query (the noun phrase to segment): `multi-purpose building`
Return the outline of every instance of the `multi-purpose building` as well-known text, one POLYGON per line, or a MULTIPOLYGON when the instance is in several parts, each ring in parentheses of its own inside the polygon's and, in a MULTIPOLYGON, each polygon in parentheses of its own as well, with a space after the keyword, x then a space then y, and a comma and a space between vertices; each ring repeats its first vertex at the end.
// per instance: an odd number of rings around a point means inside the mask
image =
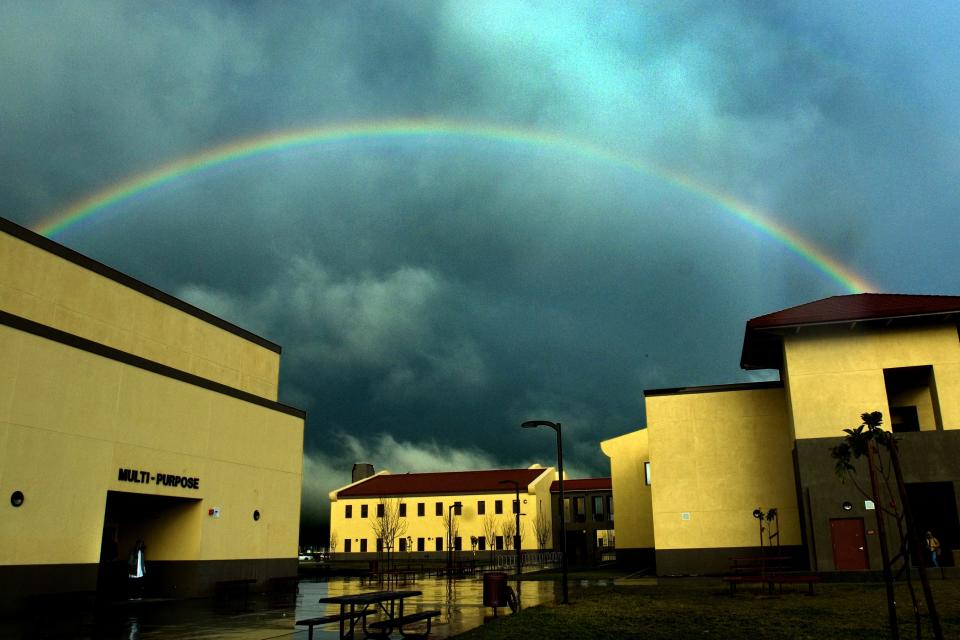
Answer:
POLYGON ((515 549, 517 496, 519 492, 520 526, 519 539, 522 550, 549 548, 552 534, 550 500, 550 485, 557 475, 554 468, 535 465, 528 469, 511 469, 453 472, 392 474, 382 471, 330 492, 331 510, 331 545, 336 544, 336 553, 374 554, 388 547, 395 552, 437 557, 438 552, 457 551, 474 551, 515 549))
POLYGON ((278 403, 279 346, 13 223, 0 218, 0 489, 4 502, 0 526, 0 590, 5 594, 93 591, 114 588, 122 593, 128 554, 139 539, 146 547, 146 589, 155 594, 202 595, 217 581, 242 578, 263 579, 296 573, 302 466, 304 412, 278 403))
MULTIPOLYGON (((778 554, 794 556, 798 565, 822 572, 881 568, 875 508, 851 482, 839 479, 830 450, 844 437, 843 429, 858 426, 862 412, 880 411, 899 442, 907 491, 920 529, 933 531, 946 550, 960 547, 957 483, 960 477, 960 297, 915 295, 860 294, 823 299, 747 321, 741 361, 742 368, 778 370, 780 380, 750 384, 651 390, 645 392, 647 428, 602 442, 601 448, 610 458, 617 523, 617 557, 624 563, 654 567, 659 574, 724 572, 732 557, 757 554, 761 544, 779 546, 778 554), (755 510, 766 516, 773 508, 777 516, 771 520, 754 518, 755 510)), ((861 484, 869 485, 864 463, 856 465, 861 484)))

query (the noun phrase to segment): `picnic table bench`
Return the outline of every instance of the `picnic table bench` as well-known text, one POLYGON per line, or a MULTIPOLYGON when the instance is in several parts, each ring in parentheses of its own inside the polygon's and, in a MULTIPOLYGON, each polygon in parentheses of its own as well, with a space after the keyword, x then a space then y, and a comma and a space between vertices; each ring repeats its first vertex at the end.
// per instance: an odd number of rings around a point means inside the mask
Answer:
POLYGON ((427 637, 430 631, 433 618, 440 615, 440 610, 422 611, 404 615, 404 600, 409 597, 422 595, 422 591, 408 590, 396 591, 379 591, 326 597, 320 599, 320 603, 337 604, 340 608, 339 614, 335 614, 297 621, 297 625, 309 627, 309 633, 311 640, 313 627, 317 625, 338 622, 340 639, 353 639, 359 621, 364 637, 387 638, 395 629, 405 636, 427 637), (427 630, 423 633, 408 631, 405 626, 423 621, 427 621, 427 630), (368 623, 367 617, 378 613, 382 618, 368 623))
POLYGON ((308 640, 313 640, 313 632, 314 626, 322 625, 337 622, 337 623, 354 620, 361 616, 366 616, 375 614, 376 610, 365 610, 348 614, 335 614, 299 620, 295 621, 296 626, 308 626, 308 640))
POLYGON ((381 630, 383 633, 383 637, 388 637, 393 629, 398 630, 403 637, 419 637, 426 638, 430 632, 433 618, 438 616, 442 613, 438 610, 428 610, 389 619, 375 621, 366 626, 372 629, 381 630), (403 628, 409 624, 413 624, 425 620, 427 624, 425 632, 409 632, 403 628))
POLYGON ((731 594, 735 593, 737 584, 757 584, 766 585, 771 594, 775 585, 792 584, 807 584, 810 596, 814 593, 813 585, 822 580, 818 574, 793 570, 793 559, 788 556, 756 556, 731 558, 730 572, 721 579, 729 585, 731 594))

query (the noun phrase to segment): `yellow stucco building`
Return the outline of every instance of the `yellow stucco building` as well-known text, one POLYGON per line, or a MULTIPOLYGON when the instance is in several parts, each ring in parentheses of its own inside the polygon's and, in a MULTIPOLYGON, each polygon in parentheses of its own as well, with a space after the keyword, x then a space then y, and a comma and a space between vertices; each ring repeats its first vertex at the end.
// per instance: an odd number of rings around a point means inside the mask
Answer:
POLYGON ((468 552, 514 548, 516 491, 520 497, 520 538, 522 551, 552 547, 550 487, 557 474, 555 468, 534 466, 528 469, 513 469, 455 472, 393 474, 383 471, 330 492, 331 510, 331 544, 336 543, 336 553, 373 558, 377 552, 387 546, 410 557, 435 557, 450 550, 468 552), (388 526, 385 538, 383 520, 392 518, 391 510, 395 510, 396 528, 388 526), (448 524, 451 520, 454 526, 452 535, 448 524))
POLYGON ((778 369, 780 381, 646 391, 647 428, 602 442, 601 449, 610 457, 617 525, 618 561, 655 568, 658 574, 723 572, 733 556, 756 555, 761 543, 779 545, 781 554, 793 556, 797 566, 819 571, 878 569, 880 562, 875 510, 850 483, 840 483, 829 450, 841 440, 843 429, 857 426, 863 412, 880 411, 900 442, 908 492, 922 530, 933 530, 947 550, 960 547, 956 482, 960 479, 960 390, 960 297, 863 294, 824 299, 756 318, 747 322, 741 364, 744 369, 778 369), (752 517, 755 509, 778 511, 771 524, 752 517))
POLYGON ((146 545, 148 591, 155 594, 200 595, 210 592, 215 581, 242 578, 259 580, 296 573, 302 466, 304 412, 277 402, 281 347, 6 220, 0 218, 0 489, 4 502, 0 528, 0 591, 23 595, 123 588, 127 554, 139 539, 146 545))

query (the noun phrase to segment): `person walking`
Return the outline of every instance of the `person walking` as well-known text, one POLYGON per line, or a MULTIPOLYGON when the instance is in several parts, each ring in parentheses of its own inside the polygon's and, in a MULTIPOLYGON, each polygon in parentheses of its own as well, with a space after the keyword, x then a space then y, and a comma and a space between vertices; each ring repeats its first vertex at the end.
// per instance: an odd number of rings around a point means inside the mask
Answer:
POLYGON ((137 540, 135 545, 129 556, 128 563, 129 564, 128 573, 129 592, 132 599, 141 599, 144 592, 145 566, 145 546, 143 540, 137 540))
POLYGON ((934 536, 933 536, 931 531, 926 531, 926 543, 927 549, 930 554, 933 567, 940 567, 939 558, 941 551, 940 541, 934 536))

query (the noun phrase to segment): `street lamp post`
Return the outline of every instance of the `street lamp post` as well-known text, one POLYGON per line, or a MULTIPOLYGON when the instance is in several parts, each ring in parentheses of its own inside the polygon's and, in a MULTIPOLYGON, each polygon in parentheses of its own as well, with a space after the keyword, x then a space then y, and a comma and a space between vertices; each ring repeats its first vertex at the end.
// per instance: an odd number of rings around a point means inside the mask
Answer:
POLYGON ((521 423, 522 428, 534 428, 544 426, 551 428, 556 432, 557 442, 559 482, 559 503, 560 525, 562 585, 562 603, 568 605, 567 551, 564 510, 563 467, 562 438, 561 424, 542 420, 532 420, 521 423))
POLYGON ((521 545, 520 522, 520 509, 519 482, 512 480, 502 480, 498 484, 512 484, 515 489, 515 534, 514 543, 516 554, 516 569, 518 584, 521 577, 521 545))
POLYGON ((454 530, 453 511, 455 508, 459 510, 463 506, 461 502, 457 501, 450 505, 448 509, 448 573, 447 571, 448 578, 452 578, 453 574, 454 550, 454 530))

